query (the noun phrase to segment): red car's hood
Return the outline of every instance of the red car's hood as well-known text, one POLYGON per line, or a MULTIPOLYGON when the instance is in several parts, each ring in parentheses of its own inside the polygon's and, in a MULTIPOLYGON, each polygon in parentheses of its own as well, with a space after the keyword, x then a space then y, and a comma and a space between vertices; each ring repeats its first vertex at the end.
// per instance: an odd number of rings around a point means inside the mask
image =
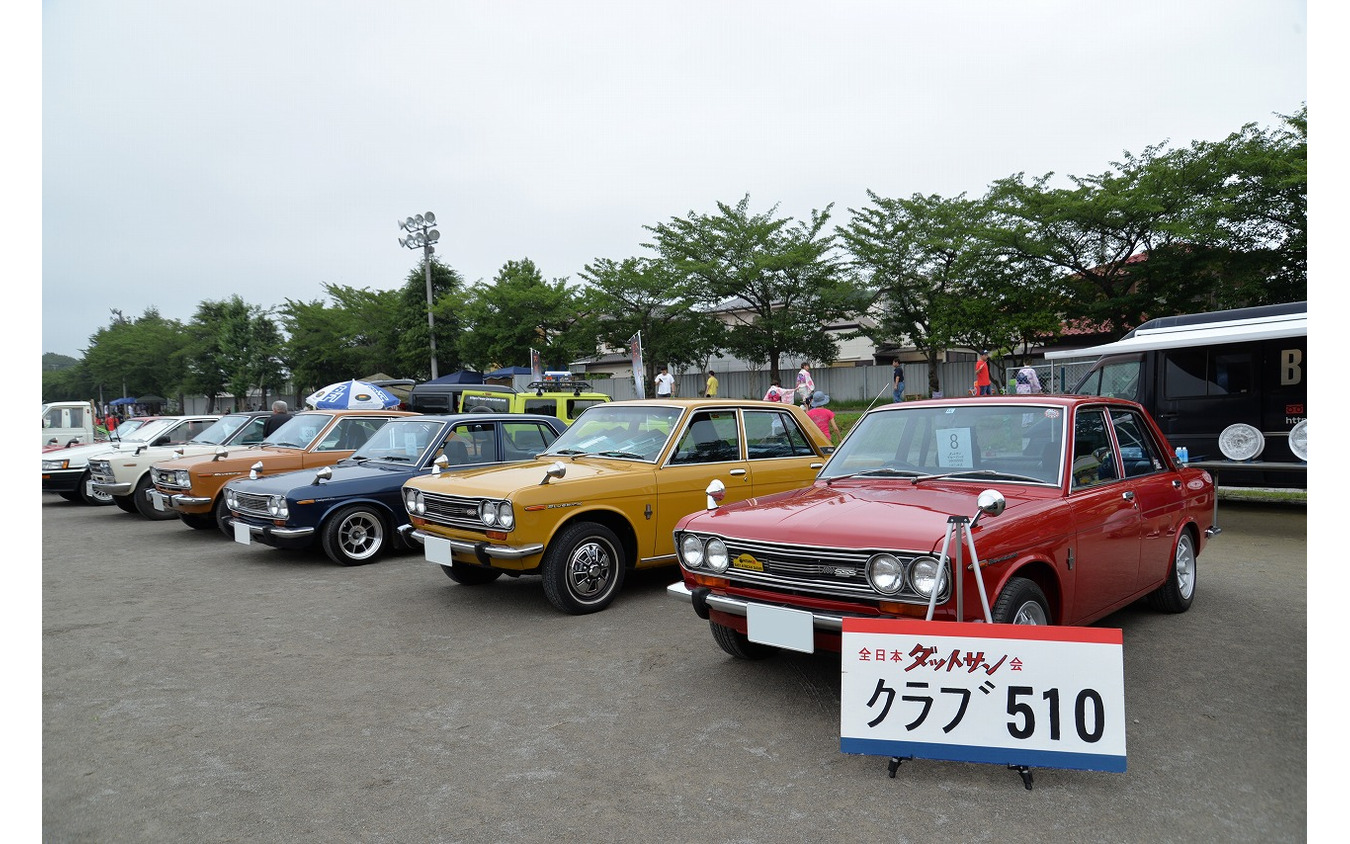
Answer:
MULTIPOLYGON (((727 535, 751 541, 790 542, 849 549, 900 547, 920 549, 939 548, 946 536, 949 515, 976 516, 976 499, 987 486, 978 484, 929 482, 917 485, 904 482, 857 486, 846 483, 831 487, 819 481, 811 487, 733 504, 716 510, 691 514, 677 528, 727 535)), ((1023 520, 1032 513, 1053 506, 1059 499, 1058 488, 995 487, 1005 496, 1006 509, 999 517, 983 516, 980 531, 1023 520)))

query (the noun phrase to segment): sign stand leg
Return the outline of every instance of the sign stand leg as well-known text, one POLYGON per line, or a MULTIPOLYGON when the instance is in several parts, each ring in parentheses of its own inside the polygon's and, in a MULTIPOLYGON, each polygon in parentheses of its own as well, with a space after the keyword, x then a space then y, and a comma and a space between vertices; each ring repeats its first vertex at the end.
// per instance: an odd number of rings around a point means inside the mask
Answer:
MULTIPOLYGON (((954 580, 956 604, 956 618, 957 622, 963 621, 961 587, 965 567, 962 550, 968 548, 985 622, 992 623, 992 615, 983 577, 981 565, 976 549, 972 530, 974 521, 965 516, 955 515, 948 518, 947 530, 940 557, 939 576, 930 599, 925 621, 932 621, 937 599, 949 567, 954 580)), ((1026 790, 1033 790, 1033 772, 1029 766, 1009 764, 1007 769, 1018 773, 1026 790)), ((891 756, 888 765, 888 776, 894 779, 902 760, 914 758, 891 756)))

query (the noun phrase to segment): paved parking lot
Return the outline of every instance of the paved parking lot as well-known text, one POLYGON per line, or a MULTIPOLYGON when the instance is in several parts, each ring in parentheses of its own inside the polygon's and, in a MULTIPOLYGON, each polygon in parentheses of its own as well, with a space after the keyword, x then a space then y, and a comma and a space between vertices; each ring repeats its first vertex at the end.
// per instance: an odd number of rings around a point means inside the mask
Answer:
POLYGON ((778 842, 867 841, 1280 842, 1306 840, 1307 520, 1304 508, 1233 503, 1221 510, 1225 531, 1200 559, 1198 599, 1187 614, 1165 617, 1138 604, 1101 622, 1124 630, 1128 769, 1123 775, 1039 768, 1032 792, 1001 766, 918 760, 886 777, 886 758, 840 754, 838 655, 787 655, 755 664, 727 658, 691 610, 664 595, 672 570, 634 577, 611 609, 588 617, 561 616, 547 603, 537 578, 460 587, 412 553, 360 568, 337 568, 322 556, 235 545, 219 534, 42 497, 42 834, 44 842, 778 842))

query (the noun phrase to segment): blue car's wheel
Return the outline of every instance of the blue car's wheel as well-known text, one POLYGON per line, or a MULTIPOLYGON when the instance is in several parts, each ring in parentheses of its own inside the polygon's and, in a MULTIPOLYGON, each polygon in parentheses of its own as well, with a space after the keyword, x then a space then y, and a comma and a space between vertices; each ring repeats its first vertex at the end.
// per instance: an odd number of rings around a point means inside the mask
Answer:
POLYGON ((353 505, 340 510, 327 520, 322 529, 322 546, 326 555, 337 564, 345 566, 359 565, 376 562, 386 550, 389 533, 382 515, 373 508, 365 505, 353 505))

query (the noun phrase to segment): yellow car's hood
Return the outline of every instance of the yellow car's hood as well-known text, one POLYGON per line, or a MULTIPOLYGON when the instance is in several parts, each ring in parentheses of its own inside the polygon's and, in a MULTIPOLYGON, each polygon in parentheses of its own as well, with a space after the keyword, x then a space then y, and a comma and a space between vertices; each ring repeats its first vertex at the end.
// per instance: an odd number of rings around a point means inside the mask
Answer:
POLYGON ((409 480, 405 485, 429 492, 451 495, 499 498, 518 497, 512 494, 523 490, 533 500, 550 496, 550 490, 557 490, 558 498, 577 498, 579 485, 611 494, 633 489, 651 488, 654 484, 655 465, 645 462, 607 458, 585 457, 575 460, 570 457, 548 457, 510 465, 446 472, 437 477, 427 474, 409 480), (562 478, 549 478, 546 471, 556 463, 560 463, 567 470, 562 478))

